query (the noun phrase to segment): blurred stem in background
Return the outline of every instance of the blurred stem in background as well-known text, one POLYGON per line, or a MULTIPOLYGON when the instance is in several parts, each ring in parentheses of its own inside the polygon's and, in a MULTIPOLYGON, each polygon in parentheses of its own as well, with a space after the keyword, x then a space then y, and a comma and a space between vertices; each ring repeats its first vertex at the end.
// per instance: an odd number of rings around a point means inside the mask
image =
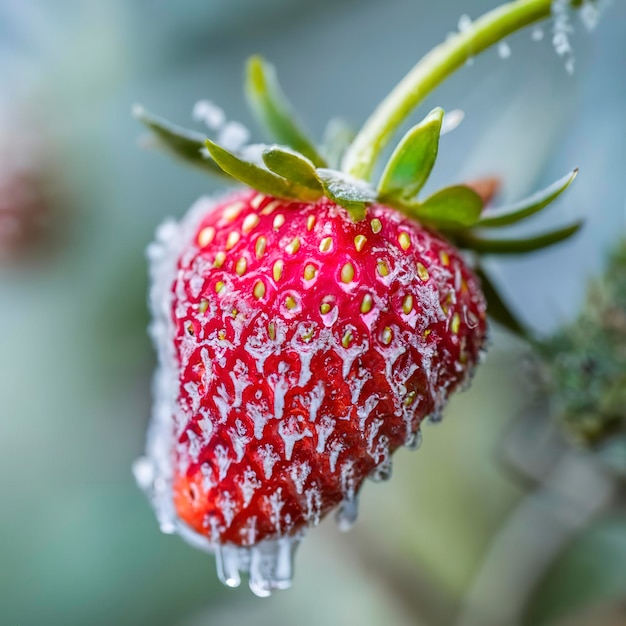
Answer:
POLYGON ((623 495, 619 483, 626 473, 626 239, 611 253, 605 273, 590 282, 586 303, 578 317, 549 338, 536 345, 538 353, 533 360, 535 394, 544 407, 534 418, 521 420, 510 437, 502 459, 524 476, 537 482, 537 486, 524 497, 497 533, 465 599, 457 626, 491 626, 523 624, 530 599, 550 566, 568 544, 597 518, 618 506, 623 495), (506 598, 506 602, 494 603, 492 598, 506 598))
POLYGON ((517 626, 523 624, 529 600, 544 576, 548 568, 568 543, 587 527, 594 518, 606 512, 614 501, 616 488, 607 472, 579 451, 566 452, 539 486, 524 497, 496 534, 463 603, 456 626, 517 626), (499 603, 493 599, 506 599, 499 603))

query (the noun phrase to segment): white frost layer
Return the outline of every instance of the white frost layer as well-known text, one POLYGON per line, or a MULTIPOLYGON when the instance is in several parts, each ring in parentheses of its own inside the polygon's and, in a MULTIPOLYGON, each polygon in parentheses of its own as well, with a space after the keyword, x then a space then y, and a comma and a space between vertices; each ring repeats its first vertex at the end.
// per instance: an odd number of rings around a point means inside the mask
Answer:
POLYGON ((153 380, 153 405, 151 421, 147 436, 146 455, 134 463, 133 468, 138 484, 147 494, 155 511, 161 530, 167 534, 177 533, 194 546, 211 552, 214 548, 208 539, 193 530, 178 518, 173 504, 172 485, 173 474, 172 453, 175 443, 174 417, 177 413, 179 371, 174 342, 175 329, 172 317, 173 298, 172 287, 176 278, 178 262, 183 250, 188 247, 200 222, 220 200, 200 198, 179 222, 169 218, 158 228, 155 240, 147 249, 151 284, 149 299, 152 316, 149 332, 157 352, 158 364, 153 380))

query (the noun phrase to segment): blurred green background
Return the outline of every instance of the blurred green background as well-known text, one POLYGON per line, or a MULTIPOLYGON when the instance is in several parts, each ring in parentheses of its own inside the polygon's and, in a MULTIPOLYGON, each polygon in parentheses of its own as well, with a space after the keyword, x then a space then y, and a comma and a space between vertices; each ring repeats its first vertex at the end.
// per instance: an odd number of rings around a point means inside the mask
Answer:
MULTIPOLYGON (((454 398, 442 425, 426 427, 420 452, 399 451, 390 483, 364 486, 360 519, 351 534, 340 534, 331 518, 309 534, 298 555, 294 588, 261 601, 244 588, 229 591, 217 582, 212 558, 159 533, 152 511, 132 480, 130 465, 141 452, 150 410, 150 378, 155 359, 147 335, 145 248, 164 216, 180 216, 197 196, 218 189, 219 183, 139 147, 140 129, 129 113, 135 101, 182 124, 189 124, 193 103, 205 97, 226 108, 229 117, 251 126, 241 89, 243 62, 258 51, 276 64, 285 90, 318 138, 330 117, 341 116, 357 126, 421 55, 455 29, 462 13, 474 18, 495 5, 495 0, 316 0, 0 0, 0 467, 0 623, 13 626, 290 624, 393 625, 463 623, 464 598, 478 596, 487 609, 508 604, 506 581, 516 581, 518 562, 514 553, 480 583, 490 547, 530 487, 507 470, 502 458, 503 436, 526 411, 522 347, 496 331, 490 356, 470 391, 454 398)), ((572 17, 576 71, 571 77, 551 45, 551 24, 545 24, 541 42, 524 32, 508 40, 512 53, 505 61, 492 50, 461 71, 424 104, 463 109, 466 121, 443 142, 432 186, 493 174, 504 179, 503 201, 520 197, 579 166, 582 175, 555 208, 532 225, 538 228, 585 216, 585 232, 571 242, 522 260, 493 261, 490 266, 525 321, 546 333, 576 313, 588 278, 601 270, 607 249, 624 233, 626 142, 626 3, 615 1, 592 33, 572 17)), ((602 506, 577 529, 533 580, 523 613, 526 624, 551 623, 577 615, 581 624, 611 623, 612 603, 626 597, 626 516, 622 508, 602 506)), ((525 540, 531 542, 552 531, 530 516, 525 540)), ((536 440, 529 436, 517 453, 532 460, 536 440)))

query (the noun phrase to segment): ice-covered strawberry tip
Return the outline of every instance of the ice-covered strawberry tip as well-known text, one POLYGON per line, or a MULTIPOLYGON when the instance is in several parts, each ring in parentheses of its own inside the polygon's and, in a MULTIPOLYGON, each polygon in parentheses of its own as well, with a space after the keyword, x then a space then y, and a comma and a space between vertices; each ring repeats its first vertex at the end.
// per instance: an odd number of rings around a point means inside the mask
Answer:
POLYGON ((152 335, 160 360, 154 383, 155 402, 145 457, 134 465, 137 480, 150 496, 163 532, 177 532, 195 546, 215 552, 219 579, 230 587, 239 586, 243 571, 257 596, 290 586, 294 551, 303 533, 335 509, 340 528, 348 529, 356 519, 359 492, 365 479, 384 480, 391 475, 391 457, 399 447, 418 448, 424 420, 437 421, 451 393, 466 387, 484 351, 488 315, 519 335, 528 333, 507 308, 480 265, 480 253, 520 253, 546 247, 572 236, 580 224, 525 239, 486 238, 484 231, 513 224, 542 210, 571 184, 576 170, 534 196, 506 209, 482 209, 498 187, 493 180, 450 186, 422 200, 420 194, 436 161, 440 136, 462 119, 458 113, 445 120, 443 110, 436 108, 400 140, 375 184, 369 180, 379 154, 393 132, 422 97, 462 63, 468 48, 477 52, 549 14, 549 1, 517 0, 477 20, 418 64, 350 144, 346 130, 334 124, 321 151, 294 120, 273 68, 255 56, 247 66, 247 94, 254 111, 272 133, 277 143, 243 146, 244 132, 232 139, 224 113, 207 100, 198 104, 193 113, 216 137, 182 129, 137 108, 134 114, 151 129, 160 144, 189 163, 245 186, 218 199, 201 199, 181 221, 164 223, 150 248, 152 335), (479 261, 470 268, 467 257, 479 261))

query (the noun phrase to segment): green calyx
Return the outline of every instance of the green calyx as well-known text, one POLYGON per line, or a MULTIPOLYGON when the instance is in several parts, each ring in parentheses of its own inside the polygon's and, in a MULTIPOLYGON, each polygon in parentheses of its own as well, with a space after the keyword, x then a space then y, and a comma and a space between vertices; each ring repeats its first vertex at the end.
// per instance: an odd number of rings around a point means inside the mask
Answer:
MULTIPOLYGON (((423 58, 381 104, 356 136, 342 123, 335 121, 329 124, 323 145, 318 148, 295 118, 292 108, 280 87, 274 67, 256 56, 248 60, 245 89, 253 114, 276 142, 231 149, 199 133, 174 126, 138 107, 134 111, 136 117, 151 130, 158 144, 176 156, 202 169, 242 183, 267 195, 294 201, 314 202, 325 196, 344 208, 355 222, 364 219, 369 204, 380 203, 394 208, 428 227, 439 230, 458 247, 482 254, 515 254, 533 251, 555 244, 573 235, 580 227, 581 223, 525 239, 504 239, 484 236, 482 231, 516 223, 541 211, 559 196, 576 177, 575 170, 543 191, 510 207, 485 210, 482 197, 468 185, 453 185, 422 199, 418 197, 436 164, 445 111, 437 107, 407 132, 394 149, 375 186, 369 182, 376 163, 383 149, 400 125, 429 92, 468 60, 519 29, 550 16, 552 0, 515 0, 492 11, 475 21, 472 27, 448 39, 423 58)), ((521 325, 507 312, 500 316, 506 327, 524 336, 521 325)), ((500 300, 493 306, 504 311, 505 304, 500 300)))

